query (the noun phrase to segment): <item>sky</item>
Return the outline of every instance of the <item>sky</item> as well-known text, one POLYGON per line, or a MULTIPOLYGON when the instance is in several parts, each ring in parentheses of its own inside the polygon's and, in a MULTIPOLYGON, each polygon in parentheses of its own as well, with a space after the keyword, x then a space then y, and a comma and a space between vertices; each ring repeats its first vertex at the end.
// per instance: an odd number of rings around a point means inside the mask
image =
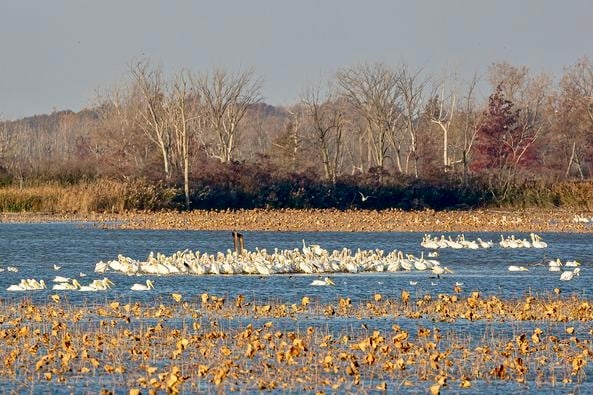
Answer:
POLYGON ((491 63, 500 62, 529 67, 533 72, 547 72, 558 78, 565 68, 585 56, 593 60, 593 1, 587 0, 327 0, 221 0, 213 1, 103 0, 99 1, 77 0, 0 0, 0 119, 10 119, 68 109, 78 111, 96 103, 97 92, 129 80, 129 64, 144 57, 172 73, 184 67, 197 73, 218 67, 233 71, 252 69, 262 78, 264 102, 275 105, 294 104, 307 86, 329 80, 338 69, 366 63, 381 62, 396 67, 403 64, 431 75, 441 74, 446 70, 468 80, 476 72, 483 75, 491 63))

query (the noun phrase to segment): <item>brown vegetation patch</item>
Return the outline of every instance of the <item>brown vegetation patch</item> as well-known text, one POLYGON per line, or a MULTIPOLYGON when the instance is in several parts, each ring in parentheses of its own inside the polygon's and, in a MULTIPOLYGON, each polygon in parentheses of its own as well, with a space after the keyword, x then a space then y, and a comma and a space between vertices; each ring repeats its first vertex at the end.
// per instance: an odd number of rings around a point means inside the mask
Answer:
POLYGON ((142 212, 115 214, 92 214, 78 215, 74 214, 54 215, 28 214, 1 214, 1 222, 95 221, 101 226, 129 229, 227 230, 260 231, 341 231, 364 232, 376 231, 429 232, 468 232, 477 231, 503 232, 507 231, 520 232, 593 232, 593 223, 575 222, 575 212, 559 210, 534 210, 514 211, 492 210, 454 211, 417 211, 385 210, 381 211, 353 210, 265 210, 254 210, 198 211, 184 212, 173 211, 152 213, 142 212))
POLYGON ((307 298, 296 304, 288 305, 273 301, 249 301, 239 294, 235 300, 204 294, 185 298, 160 298, 150 303, 107 301, 103 304, 76 306, 53 296, 38 305, 27 299, 0 302, 0 336, 3 359, 0 370, 5 382, 16 386, 20 383, 74 385, 88 384, 99 379, 110 388, 127 388, 135 393, 153 390, 167 392, 220 390, 225 392, 243 390, 327 391, 396 390, 400 386, 434 388, 436 394, 443 387, 468 388, 479 382, 531 383, 537 385, 581 383, 593 354, 590 334, 580 324, 593 322, 593 306, 590 300, 554 295, 506 300, 483 296, 479 293, 411 297, 403 291, 401 297, 389 299, 377 294, 372 299, 355 304, 348 298, 340 298, 336 303, 316 303, 307 298), (512 331, 477 331, 461 335, 446 325, 455 322, 533 322, 529 328, 517 324, 512 331), (345 318, 363 323, 339 328, 331 325, 345 318), (420 320, 413 331, 408 323, 420 320), (302 320, 321 323, 307 326, 302 320))

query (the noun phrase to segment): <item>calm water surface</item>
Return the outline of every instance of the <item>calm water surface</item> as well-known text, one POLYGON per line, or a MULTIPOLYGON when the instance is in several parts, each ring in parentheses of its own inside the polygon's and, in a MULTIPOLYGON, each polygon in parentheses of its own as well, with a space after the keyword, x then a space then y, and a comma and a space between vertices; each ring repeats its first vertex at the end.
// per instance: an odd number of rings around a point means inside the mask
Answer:
MULTIPOLYGON (((465 290, 473 289, 505 297, 547 293, 558 287, 565 293, 576 293, 590 298, 593 275, 593 234, 542 233, 543 240, 549 244, 547 249, 508 249, 498 248, 474 250, 440 249, 438 258, 444 266, 451 268, 456 273, 440 279, 431 278, 430 272, 336 274, 332 277, 338 286, 314 288, 308 285, 316 275, 283 275, 266 277, 237 275, 233 276, 202 276, 190 275, 137 277, 116 273, 106 273, 117 284, 111 294, 117 293, 120 298, 151 298, 158 294, 180 292, 189 295, 207 292, 221 296, 242 294, 264 300, 272 298, 285 302, 296 302, 305 294, 333 301, 342 296, 347 296, 355 300, 368 298, 378 291, 386 296, 401 294, 402 289, 423 293, 451 292, 455 282, 462 282, 465 290), (548 272, 547 261, 557 258, 563 260, 576 259, 582 263, 581 275, 570 282, 559 282, 559 273, 548 272), (129 291, 130 285, 151 278, 157 286, 155 292, 149 294, 129 291), (508 265, 524 265, 529 267, 529 272, 508 272, 508 265), (417 281, 417 286, 411 286, 409 281, 417 281)), ((80 279, 84 283, 104 276, 93 273, 97 261, 114 259, 120 254, 144 261, 151 251, 168 254, 184 249, 212 253, 232 248, 231 232, 126 230, 104 230, 85 224, 61 223, 42 224, 0 224, 0 267, 15 266, 20 270, 16 273, 4 271, 0 277, 0 296, 5 297, 23 296, 4 290, 11 284, 17 283, 23 278, 44 279, 49 285, 55 275, 78 277, 81 272, 86 273, 86 277, 80 279), (58 272, 53 269, 54 263, 62 267, 58 272)), ((295 232, 245 232, 246 249, 264 248, 268 250, 301 248, 303 240, 330 250, 346 247, 352 249, 383 249, 386 253, 396 249, 419 256, 422 251, 428 252, 419 245, 424 233, 343 233, 339 232, 319 233, 295 232)), ((466 239, 500 240, 500 234, 484 233, 465 233, 466 239)), ((76 293, 71 300, 96 297, 104 298, 105 294, 76 293)), ((523 238, 529 235, 517 233, 514 237, 523 238)), ((52 290, 33 293, 40 296, 52 290)), ((455 238, 457 233, 446 234, 455 238)))

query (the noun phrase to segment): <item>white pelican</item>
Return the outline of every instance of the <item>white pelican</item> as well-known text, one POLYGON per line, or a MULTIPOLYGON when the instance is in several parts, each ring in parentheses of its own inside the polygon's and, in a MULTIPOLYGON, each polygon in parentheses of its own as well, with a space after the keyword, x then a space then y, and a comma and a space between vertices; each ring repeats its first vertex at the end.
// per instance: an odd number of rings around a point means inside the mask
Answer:
POLYGON ((132 285, 131 290, 138 291, 147 291, 151 289, 154 289, 154 286, 151 280, 146 280, 146 284, 142 284, 136 283, 132 285))
POLYGON ((75 279, 71 281, 73 282, 63 282, 53 285, 52 289, 55 290, 75 290, 80 288, 80 283, 76 280, 75 279))
POLYGON ((100 280, 98 279, 91 282, 90 284, 86 285, 80 285, 76 279, 75 278, 72 282, 78 286, 79 291, 88 292, 100 291, 105 290, 112 287, 109 285, 113 285, 113 284, 107 277, 104 278, 100 280))
POLYGON ((479 242, 480 247, 485 249, 490 248, 493 246, 493 242, 491 241, 485 241, 480 238, 477 238, 478 244, 479 242))
POLYGON ((508 267, 508 271, 513 271, 511 272, 520 271, 529 271, 527 270, 529 269, 524 266, 518 266, 512 265, 508 267))
POLYGON ((37 290, 42 289, 46 289, 47 287, 44 280, 43 279, 38 281, 34 279, 29 279, 27 280, 30 286, 30 288, 28 289, 37 290))
POLYGON ((562 262, 560 262, 560 258, 557 259, 553 260, 552 259, 549 263, 548 261, 548 266, 553 267, 558 267, 562 266, 562 262))
POLYGON ((36 290, 45 289, 46 287, 44 280, 39 281, 32 279, 22 279, 19 284, 10 285, 7 289, 7 291, 19 291, 36 290))
POLYGON ((71 280, 70 278, 61 276, 55 276, 55 277, 52 281, 52 282, 61 283, 70 282, 71 280))
POLYGON ((111 289, 111 285, 115 285, 111 280, 106 277, 102 278, 104 279, 99 279, 95 280, 90 284, 94 286, 99 290, 102 290, 111 289))
POLYGON ((417 285, 418 282, 416 281, 409 281, 409 284, 413 286, 417 285))
POLYGON ((302 243, 303 245, 302 250, 303 254, 307 255, 311 254, 311 250, 310 248, 306 246, 305 241, 306 240, 302 239, 302 243))
POLYGON ((434 274, 438 277, 440 277, 440 275, 447 273, 454 273, 454 272, 446 267, 436 266, 435 265, 432 269, 432 273, 434 274))
POLYGON ((56 271, 61 269, 61 266, 59 266, 56 264, 53 265, 54 270, 56 270, 56 271))
POLYGON ((29 288, 27 284, 22 281, 20 282, 22 283, 10 285, 6 290, 9 291, 24 291, 29 290, 29 288))
POLYGON ((92 292, 100 290, 95 286, 94 282, 91 283, 87 285, 81 285, 75 278, 72 282, 77 288, 79 291, 86 292, 92 292))
POLYGON ((568 261, 565 263, 565 267, 577 267, 581 265, 581 263, 575 260, 570 260, 572 261, 568 261))
POLYGON ((431 239, 430 235, 426 234, 424 237, 422 243, 421 241, 421 246, 425 248, 432 249, 438 249, 439 247, 438 241, 435 239, 431 239))
POLYGON ((533 243, 531 243, 534 248, 546 248, 548 244, 542 241, 540 236, 533 233, 530 234, 530 235, 532 242, 533 243))
POLYGON ((99 273, 103 273, 104 272, 109 268, 108 263, 101 261, 95 265, 95 267, 94 271, 99 273))
POLYGON ((573 279, 574 278, 572 277, 579 276, 580 268, 576 267, 573 271, 565 271, 561 274, 560 279, 562 281, 569 281, 573 279))
POLYGON ((329 277, 325 277, 323 280, 319 279, 313 281, 310 285, 315 286, 320 286, 335 285, 335 284, 329 277))

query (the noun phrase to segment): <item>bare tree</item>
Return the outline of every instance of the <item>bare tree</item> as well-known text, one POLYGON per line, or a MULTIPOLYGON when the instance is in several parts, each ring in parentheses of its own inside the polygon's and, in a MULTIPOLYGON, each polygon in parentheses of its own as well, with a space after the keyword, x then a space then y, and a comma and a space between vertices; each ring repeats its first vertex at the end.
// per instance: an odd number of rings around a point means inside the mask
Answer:
POLYGON ((320 88, 308 88, 305 93, 302 102, 308 117, 310 132, 321 156, 325 178, 335 182, 343 154, 343 141, 342 136, 345 122, 343 110, 335 100, 335 95, 330 91, 325 98, 321 98, 320 88))
POLYGON ((449 141, 449 131, 457 109, 457 92, 455 87, 448 80, 447 75, 445 75, 439 82, 435 90, 440 93, 433 94, 433 97, 438 97, 438 110, 431 114, 430 115, 430 121, 435 124, 438 125, 442 132, 443 138, 442 154, 443 168, 446 173, 451 165, 448 151, 449 141))
POLYGON ((522 94, 529 74, 529 69, 525 66, 518 67, 505 62, 501 63, 494 63, 489 66, 487 77, 490 84, 493 88, 500 87, 503 95, 509 100, 516 102, 517 96, 522 94))
POLYGON ((8 163, 10 160, 9 156, 13 153, 15 144, 15 136, 13 132, 9 127, 7 121, 0 120, 0 162, 3 166, 7 167, 8 163))
POLYGON ((142 103, 139 109, 139 118, 138 123, 140 127, 154 144, 159 148, 162 157, 164 173, 167 180, 171 179, 170 159, 171 145, 172 141, 171 134, 170 125, 167 124, 165 85, 160 67, 152 67, 146 59, 135 63, 130 66, 130 71, 135 80, 137 88, 139 91, 142 103))
POLYGON ((124 179, 140 174, 153 158, 153 150, 149 148, 153 143, 138 125, 138 113, 143 102, 139 91, 129 84, 120 84, 97 93, 95 109, 98 118, 98 122, 90 132, 88 139, 81 140, 79 149, 85 151, 93 161, 101 164, 96 168, 103 176, 114 176, 124 179))
POLYGON ((190 85, 191 81, 191 77, 186 70, 181 70, 174 78, 166 109, 169 117, 169 121, 174 132, 174 141, 173 160, 178 163, 178 167, 182 169, 185 201, 186 210, 190 208, 189 171, 190 141, 193 134, 198 133, 201 129, 202 116, 200 113, 200 99, 196 89, 192 89, 190 85))
POLYGON ((556 139, 552 140, 550 145, 555 152, 550 152, 550 157, 555 158, 564 153, 563 159, 565 168, 564 176, 569 177, 574 168, 579 176, 583 180, 593 157, 593 151, 592 147, 593 139, 593 65, 586 57, 566 70, 560 82, 560 91, 555 100, 555 107, 549 112, 554 114, 556 128, 555 135, 556 139))
POLYGON ((406 174, 408 171, 408 164, 411 155, 414 162, 414 176, 418 179, 418 156, 417 152, 418 136, 418 122, 422 109, 422 101, 424 89, 428 81, 427 79, 419 80, 421 70, 412 74, 404 64, 399 71, 396 80, 397 88, 400 92, 402 111, 404 126, 410 138, 409 143, 410 143, 409 150, 406 162, 406 174))
MULTIPOLYGON (((337 82, 341 89, 343 95, 361 115, 365 120, 364 136, 368 147, 367 167, 376 166, 384 167, 389 148, 389 135, 391 134, 396 144, 400 137, 396 135, 397 129, 396 125, 400 115, 398 104, 400 92, 396 89, 397 79, 396 74, 384 64, 378 63, 371 65, 367 64, 360 66, 342 70, 337 73, 337 82)), ((396 153, 396 166, 401 173, 402 168, 399 154, 396 153)))
POLYGON ((195 82, 203 102, 203 115, 209 130, 214 134, 216 141, 214 156, 224 163, 231 161, 239 136, 239 124, 249 107, 261 101, 261 82, 254 78, 253 71, 232 73, 219 69, 215 69, 211 74, 207 73, 200 76, 195 82))
POLYGON ((463 112, 462 119, 461 133, 462 137, 461 153, 462 173, 463 183, 466 184, 468 179, 470 158, 470 154, 479 129, 480 120, 478 116, 476 116, 474 97, 475 89, 479 79, 475 73, 467 88, 467 93, 464 98, 463 102, 462 111, 463 112))

